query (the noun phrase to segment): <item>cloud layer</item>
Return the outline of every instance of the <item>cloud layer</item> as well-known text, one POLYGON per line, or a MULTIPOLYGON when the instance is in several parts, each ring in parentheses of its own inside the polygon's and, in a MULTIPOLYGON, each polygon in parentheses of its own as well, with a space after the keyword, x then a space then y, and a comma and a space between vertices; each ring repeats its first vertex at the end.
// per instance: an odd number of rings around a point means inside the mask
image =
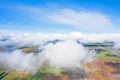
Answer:
POLYGON ((43 33, 31 34, 26 33, 20 34, 12 34, 14 33, 8 34, 1 34, 0 37, 0 49, 4 48, 3 49, 3 53, 1 49, 0 56, 0 65, 2 65, 9 68, 10 69, 20 71, 33 72, 33 73, 37 71, 44 62, 47 61, 49 62, 51 66, 58 67, 76 67, 80 66, 80 63, 83 62, 89 62, 95 59, 92 57, 97 53, 93 50, 90 51, 81 44, 79 44, 82 43, 102 43, 107 41, 108 42, 113 42, 115 43, 114 48, 120 48, 120 33, 112 34, 87 34, 76 32, 72 32, 74 33, 66 34, 41 34, 43 33), (39 48, 38 48, 40 52, 37 53, 37 56, 32 52, 28 54, 25 54, 22 50, 18 49, 24 47, 28 47, 30 46, 39 46, 39 48), (81 43, 78 43, 77 41, 79 41, 81 43))

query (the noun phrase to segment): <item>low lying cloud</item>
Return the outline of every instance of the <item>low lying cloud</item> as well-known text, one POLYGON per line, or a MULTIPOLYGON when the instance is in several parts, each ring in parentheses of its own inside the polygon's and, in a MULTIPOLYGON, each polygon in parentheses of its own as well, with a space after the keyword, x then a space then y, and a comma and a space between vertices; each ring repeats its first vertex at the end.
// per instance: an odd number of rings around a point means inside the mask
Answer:
POLYGON ((80 44, 78 44, 74 41, 64 41, 66 42, 61 42, 56 44, 56 45, 51 44, 45 47, 45 52, 44 52, 46 59, 48 59, 52 65, 63 66, 70 66, 68 67, 73 66, 75 66, 80 64, 80 60, 81 62, 87 55, 87 50, 80 44))
MULTIPOLYGON (((60 42, 56 44, 51 44, 47 45, 44 47, 44 51, 40 53, 39 54, 38 52, 36 57, 34 52, 34 54, 32 53, 26 54, 20 50, 15 50, 12 52, 8 52, 0 53, 0 64, 11 70, 24 71, 28 72, 32 72, 32 73, 36 72, 45 61, 49 61, 50 65, 56 67, 56 68, 61 67, 79 67, 81 61, 90 62, 87 59, 87 55, 89 54, 86 49, 81 45, 83 44, 78 44, 74 41, 72 40, 68 41, 70 40, 64 42, 60 42), (85 60, 86 58, 86 61, 85 60)), ((88 55, 89 59, 93 60, 91 56, 90 58, 88 55)))
POLYGON ((32 55, 34 54, 31 54, 25 55, 22 51, 18 50, 13 51, 12 53, 8 52, 10 53, 5 52, 7 53, 0 53, 0 64, 4 65, 5 67, 11 70, 24 71, 29 72, 30 71, 35 72, 36 68, 35 62, 36 60, 35 56, 32 55))
POLYGON ((76 32, 72 32, 74 33, 66 34, 41 34, 43 33, 31 34, 26 33, 24 34, 6 34, 0 35, 0 44, 3 44, 1 45, 0 46, 0 65, 3 65, 11 70, 23 71, 30 72, 36 72, 45 61, 47 61, 49 62, 51 66, 58 67, 76 67, 82 65, 79 63, 84 62, 89 62, 95 59, 92 57, 97 53, 93 50, 90 50, 90 51, 86 48, 84 47, 82 43, 102 43, 107 41, 110 42, 114 42, 115 44, 115 48, 120 48, 119 42, 120 44, 120 37, 119 39, 120 33, 112 34, 87 34, 76 32), (39 52, 37 53, 31 52, 26 54, 25 52, 20 49, 20 48, 25 47, 30 47, 28 46, 32 46, 34 47, 39 46, 39 52), (12 52, 11 50, 9 51, 10 48, 12 48, 12 52), (77 42, 78 40, 79 42, 79 43, 77 42), (4 47, 3 45, 4 43, 4 47), (3 51, 2 49, 3 47, 3 51))
POLYGON ((77 32, 73 32, 69 34, 45 34, 39 33, 31 34, 33 33, 28 34, 30 33, 16 34, 12 33, 8 34, 1 34, 0 37, 0 44, 6 46, 4 45, 8 45, 11 44, 17 46, 15 47, 20 46, 35 45, 44 45, 47 41, 60 40, 64 40, 62 41, 69 40, 78 40, 82 43, 98 43, 107 41, 112 42, 120 42, 120 33, 112 33, 114 34, 110 33, 106 33, 98 34, 94 33, 88 34, 77 32), (6 39, 6 41, 2 41, 5 39, 6 39))

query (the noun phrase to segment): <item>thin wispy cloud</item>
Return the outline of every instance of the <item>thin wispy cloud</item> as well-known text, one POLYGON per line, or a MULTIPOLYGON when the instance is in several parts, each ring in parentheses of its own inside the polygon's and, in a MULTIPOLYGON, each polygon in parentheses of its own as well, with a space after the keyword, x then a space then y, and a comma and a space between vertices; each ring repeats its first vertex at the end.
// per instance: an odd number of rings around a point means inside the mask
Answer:
MULTIPOLYGON (((20 21, 18 16, 18 22, 16 17, 16 20, 15 20, 11 22, 15 22, 16 25, 17 23, 16 27, 19 26, 34 26, 36 28, 41 29, 41 26, 43 29, 43 27, 47 29, 48 27, 52 29, 56 29, 59 25, 59 29, 62 30, 64 29, 64 32, 68 30, 69 31, 70 29, 74 29, 74 31, 77 30, 77 31, 100 33, 105 32, 103 33, 115 32, 119 32, 118 25, 115 25, 115 20, 112 19, 109 15, 99 12, 92 11, 88 11, 83 8, 79 10, 75 10, 70 8, 52 8, 36 6, 31 6, 17 5, 19 6, 11 7, 12 8, 11 10, 15 11, 17 13, 22 13, 19 15, 24 16, 20 18, 20 21), (47 26, 50 25, 52 26, 47 26)), ((14 23, 9 24, 12 25, 14 25, 14 23)))
POLYGON ((35 20, 39 22, 43 21, 49 24, 49 23, 56 24, 60 24, 65 25, 69 28, 71 28, 72 27, 82 31, 83 29, 83 31, 94 32, 112 32, 117 31, 118 33, 117 29, 115 29, 116 26, 114 24, 112 19, 107 15, 100 12, 96 12, 84 11, 83 9, 79 11, 74 10, 69 8, 59 9, 42 8, 36 7, 32 7, 22 6, 18 8, 23 11, 23 12, 27 14, 27 16, 28 16, 35 20))
POLYGON ((89 12, 81 11, 77 11, 70 9, 64 9, 60 11, 55 13, 54 14, 49 16, 50 19, 54 22, 59 24, 63 24, 68 25, 73 27, 77 27, 76 28, 81 30, 85 30, 89 31, 87 30, 97 31, 101 32, 101 31, 105 32, 107 28, 109 31, 112 31, 114 27, 112 23, 112 21, 107 15, 97 12, 89 12))

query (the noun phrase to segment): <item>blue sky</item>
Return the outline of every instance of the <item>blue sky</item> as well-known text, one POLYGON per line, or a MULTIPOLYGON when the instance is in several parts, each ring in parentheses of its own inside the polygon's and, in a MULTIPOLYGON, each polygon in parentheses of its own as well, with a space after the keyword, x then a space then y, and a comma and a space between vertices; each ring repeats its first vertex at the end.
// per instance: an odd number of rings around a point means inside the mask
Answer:
POLYGON ((118 0, 0 0, 0 32, 33 32, 52 33, 65 33, 76 32, 93 33, 116 33, 120 32, 120 1, 118 0))

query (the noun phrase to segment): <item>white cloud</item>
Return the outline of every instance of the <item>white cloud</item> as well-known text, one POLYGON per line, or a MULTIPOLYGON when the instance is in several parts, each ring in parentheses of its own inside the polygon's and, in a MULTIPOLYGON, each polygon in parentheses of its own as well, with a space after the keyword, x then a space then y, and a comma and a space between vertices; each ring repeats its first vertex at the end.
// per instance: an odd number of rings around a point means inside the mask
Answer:
POLYGON ((28 17, 35 21, 36 19, 36 22, 45 22, 49 24, 50 23, 52 23, 53 26, 56 26, 53 24, 64 24, 63 26, 68 28, 68 31, 72 26, 75 29, 77 29, 81 31, 90 32, 94 32, 98 33, 103 32, 117 32, 119 31, 116 26, 115 23, 111 17, 106 14, 104 14, 100 12, 88 11, 84 11, 84 9, 82 9, 78 11, 79 10, 75 10, 68 8, 61 9, 55 8, 54 9, 48 8, 37 7, 25 6, 18 6, 17 9, 19 10, 28 17), (69 26, 71 27, 68 27, 69 26))
POLYGON ((32 54, 25 54, 20 50, 14 50, 11 52, 8 51, 4 52, 0 52, 0 65, 2 64, 8 67, 16 70, 25 71, 30 72, 28 71, 33 71, 33 72, 38 70, 38 69, 44 61, 45 60, 49 60, 52 66, 53 65, 54 65, 58 67, 61 66, 76 66, 80 65, 79 63, 84 60, 84 62, 86 62, 90 61, 94 59, 93 56, 95 54, 94 50, 89 52, 82 44, 77 44, 76 40, 78 40, 83 43, 97 43, 106 41, 110 41, 115 42, 115 48, 120 48, 120 33, 112 34, 103 33, 101 34, 86 34, 78 32, 73 32, 69 34, 44 34, 40 33, 32 34, 25 33, 19 34, 1 34, 0 37, 0 47, 2 47, 2 45, 6 46, 6 49, 9 44, 14 44, 15 49, 22 46, 22 47, 26 45, 40 45, 39 49, 43 49, 43 52, 39 53, 38 52, 38 56, 35 56, 35 55, 31 53, 32 54), (63 41, 61 41, 55 44, 50 43, 52 44, 42 45, 48 41, 57 40, 55 39, 59 39, 63 41), (6 38, 6 36, 8 40, 4 41, 3 39, 6 38))
POLYGON ((3 52, 5 53, 0 53, 0 64, 3 64, 6 68, 7 66, 9 70, 10 69, 20 71, 24 71, 28 72, 31 71, 35 72, 36 67, 35 63, 36 59, 35 55, 34 57, 33 54, 31 54, 25 55, 22 51, 18 50, 14 50, 12 53, 6 52, 7 53, 3 52))
MULTIPOLYGON (((36 6, 36 7, 31 6, 17 5, 19 6, 15 6, 15 8, 14 8, 16 12, 21 13, 21 16, 22 14, 24 20, 25 20, 26 23, 28 18, 29 20, 27 21, 32 21, 34 27, 40 27, 40 25, 44 27, 47 27, 40 24, 49 24, 46 26, 50 28, 48 29, 58 29, 56 24, 58 24, 59 25, 59 29, 62 29, 62 30, 65 29, 65 31, 69 31, 73 29, 78 31, 85 32, 93 32, 97 33, 106 32, 118 32, 120 31, 118 27, 119 23, 116 19, 112 18, 110 17, 112 16, 99 12, 92 11, 88 11, 85 9, 77 10, 69 8, 56 8, 42 7, 36 6), (60 24, 62 24, 64 25, 61 25, 61 28, 60 27, 59 23, 60 24), (48 26, 50 23, 50 27, 48 26), (68 28, 63 28, 66 27, 68 28)), ((15 23, 17 25, 21 24, 21 26, 23 25, 24 27, 24 22, 22 23, 18 23, 14 21, 10 24, 14 24, 15 23)), ((30 25, 28 26, 32 27, 30 25)), ((12 27, 14 28, 13 25, 12 27)), ((27 23, 29 24, 31 23, 27 23)))
POLYGON ((64 40, 81 40, 79 41, 87 43, 90 42, 94 42, 94 43, 98 42, 111 41, 116 42, 120 42, 120 33, 112 33, 114 34, 110 33, 112 34, 108 33, 96 34, 97 33, 88 34, 77 32, 73 32, 69 34, 50 34, 34 33, 23 33, 17 34, 19 33, 15 34, 11 34, 13 33, 9 34, 5 33, 4 35, 4 33, 0 35, 0 39, 4 38, 5 37, 3 36, 8 37, 9 40, 5 42, 0 41, 1 45, 3 44, 3 45, 7 44, 6 45, 10 43, 17 44, 17 46, 23 46, 29 44, 34 45, 38 44, 36 45, 40 45, 48 41, 55 40, 55 39, 64 40))
POLYGON ((86 59, 87 54, 87 50, 81 45, 76 43, 76 42, 72 40, 68 40, 68 41, 57 43, 56 45, 52 45, 52 44, 46 46, 45 48, 45 52, 44 52, 46 59, 48 59, 49 60, 51 64, 57 66, 55 65, 60 66, 65 66, 69 67, 78 65, 79 66, 80 65, 80 61, 82 61, 85 57, 86 59))
POLYGON ((43 62, 47 60, 48 61, 50 61, 50 65, 58 68, 59 67, 76 67, 81 66, 80 63, 80 62, 85 60, 85 62, 89 62, 89 60, 93 60, 93 57, 92 53, 91 56, 86 56, 89 54, 87 50, 87 49, 84 48, 82 44, 77 44, 76 41, 72 40, 66 40, 68 41, 60 42, 58 43, 53 45, 53 44, 46 45, 44 48, 44 51, 42 53, 38 53, 38 55, 37 56, 32 53, 26 54, 20 50, 15 50, 12 52, 0 52, 0 65, 3 65, 9 69, 20 71, 32 72, 33 73, 37 71, 43 63, 43 62))
POLYGON ((97 12, 91 12, 81 11, 77 11, 70 9, 63 9, 59 11, 54 13, 51 15, 49 15, 49 19, 54 22, 56 23, 63 24, 78 28, 78 29, 83 30, 94 32, 94 31, 96 32, 98 31, 103 32, 107 31, 105 32, 114 31, 112 30, 114 27, 111 20, 107 15, 97 12))

